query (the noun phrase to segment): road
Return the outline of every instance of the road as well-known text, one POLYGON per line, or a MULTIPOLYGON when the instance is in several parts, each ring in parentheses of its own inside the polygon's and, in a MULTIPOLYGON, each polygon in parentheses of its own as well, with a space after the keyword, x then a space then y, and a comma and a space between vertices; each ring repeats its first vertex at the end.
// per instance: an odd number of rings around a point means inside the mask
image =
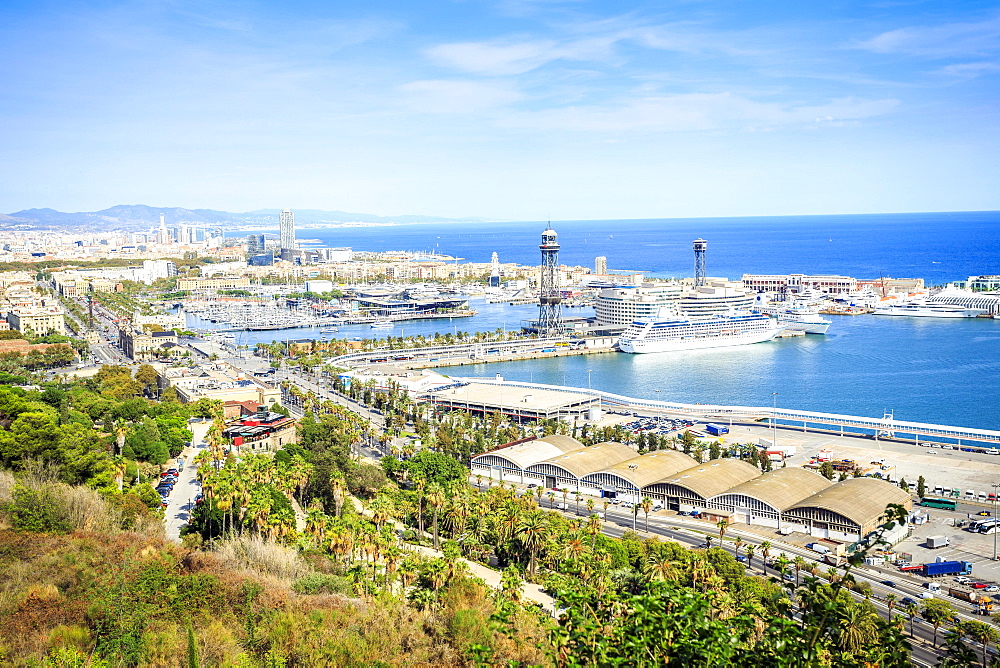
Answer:
POLYGON ((165 528, 167 539, 179 543, 181 529, 190 519, 190 514, 195 504, 195 498, 201 490, 197 477, 197 468, 193 461, 196 454, 205 447, 205 438, 211 425, 209 421, 191 423, 189 427, 193 433, 192 445, 184 450, 180 456, 185 462, 184 470, 179 473, 177 482, 171 494, 168 498, 168 507, 164 510, 165 522, 165 528))

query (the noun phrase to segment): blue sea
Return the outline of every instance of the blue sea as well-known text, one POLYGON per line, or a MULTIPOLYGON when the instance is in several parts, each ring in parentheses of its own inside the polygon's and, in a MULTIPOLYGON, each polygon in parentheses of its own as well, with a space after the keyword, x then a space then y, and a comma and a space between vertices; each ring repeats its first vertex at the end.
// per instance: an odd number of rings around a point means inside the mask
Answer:
MULTIPOLYGON (((1000 320, 833 316, 834 323, 827 336, 809 336, 729 349, 650 355, 609 354, 441 369, 445 374, 491 376, 498 372, 510 379, 587 387, 588 379, 593 387, 626 395, 673 401, 768 406, 777 391, 779 407, 873 416, 892 411, 898 419, 1000 430, 1000 320)), ((980 274, 1000 274, 1000 212, 946 213, 650 220, 552 221, 561 243, 560 260, 563 264, 593 266, 594 256, 607 256, 609 269, 644 271, 659 277, 692 276, 691 240, 700 237, 708 240, 707 274, 737 279, 744 273, 842 274, 859 278, 917 277, 934 286, 980 274)), ((400 225, 393 227, 302 229, 297 236, 364 251, 395 250, 431 251, 485 263, 495 251, 503 262, 538 263, 541 222, 400 225)), ((403 324, 391 331, 391 335, 512 328, 536 313, 536 308, 493 305, 475 301, 480 314, 470 319, 403 324)), ((342 328, 338 336, 373 336, 370 328, 342 328)), ((319 337, 310 330, 290 330, 289 337, 319 337)), ((274 333, 263 333, 248 342, 281 338, 274 333)), ((570 314, 592 313, 591 309, 573 309, 570 314)))

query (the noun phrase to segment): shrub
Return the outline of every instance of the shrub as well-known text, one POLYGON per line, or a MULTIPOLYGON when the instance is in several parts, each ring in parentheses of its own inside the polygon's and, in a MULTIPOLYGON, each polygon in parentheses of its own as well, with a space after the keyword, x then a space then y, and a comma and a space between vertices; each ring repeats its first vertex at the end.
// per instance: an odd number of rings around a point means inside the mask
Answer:
POLYGON ((296 593, 308 595, 325 594, 332 594, 353 595, 353 583, 347 578, 341 576, 316 573, 311 573, 294 581, 292 588, 296 593))
POLYGON ((30 489, 21 485, 16 485, 12 493, 12 499, 1 507, 12 527, 20 531, 52 533, 67 533, 73 528, 66 517, 65 508, 51 486, 46 486, 36 489, 30 489))

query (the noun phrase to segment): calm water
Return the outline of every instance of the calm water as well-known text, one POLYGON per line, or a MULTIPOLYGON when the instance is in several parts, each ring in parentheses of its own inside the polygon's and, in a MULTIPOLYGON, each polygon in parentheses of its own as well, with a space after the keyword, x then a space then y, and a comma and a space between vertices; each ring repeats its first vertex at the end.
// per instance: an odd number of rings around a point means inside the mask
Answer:
POLYGON ((893 411, 897 419, 1000 430, 1000 320, 911 318, 867 316, 832 317, 834 323, 826 336, 809 336, 725 349, 641 355, 615 354, 581 356, 439 369, 444 375, 491 376, 498 373, 510 380, 588 387, 588 369, 591 386, 623 395, 678 402, 770 406, 775 391, 779 407, 878 417, 886 410, 893 411))
MULTIPOLYGON (((1000 320, 911 318, 860 316, 835 318, 828 335, 789 339, 729 349, 648 355, 611 354, 441 369, 445 374, 491 376, 498 372, 510 379, 586 387, 589 379, 593 387, 626 395, 674 401, 768 406, 775 391, 781 407, 874 416, 891 409, 897 418, 1000 430, 1000 320)), ((563 264, 592 265, 594 256, 606 255, 610 269, 644 270, 658 276, 691 276, 691 240, 700 236, 708 240, 708 274, 736 278, 745 273, 833 273, 865 278, 884 276, 924 278, 930 284, 940 284, 978 274, 1000 274, 1000 212, 682 220, 568 221, 553 223, 562 244, 560 259, 563 264)), ((326 246, 350 246, 356 250, 430 250, 485 263, 495 250, 504 262, 537 263, 539 236, 546 223, 527 222, 468 225, 413 225, 379 228, 345 228, 300 231, 299 237, 321 239, 326 246)), ((476 299, 472 304, 481 314, 471 319, 412 323, 379 332, 377 336, 511 328, 537 313, 537 308, 488 305, 476 299)), ((288 338, 319 338, 318 329, 255 333, 240 343, 288 338)), ((339 336, 372 337, 376 329, 341 326, 339 336)), ((592 314, 591 309, 573 309, 570 314, 592 314)))
MULTIPOLYGON (((709 275, 738 278, 744 273, 833 273, 865 278, 884 276, 923 278, 931 284, 940 284, 978 274, 1000 274, 1000 258, 996 249, 1000 236, 1000 212, 817 216, 758 218, 562 221, 552 222, 561 243, 560 259, 563 264, 593 266, 594 256, 607 256, 609 270, 646 270, 657 276, 691 276, 693 264, 691 241, 700 236, 708 241, 707 267, 709 275)), ((317 229, 299 230, 300 239, 322 239, 323 245, 351 247, 360 251, 401 250, 434 251, 476 262, 488 262, 494 250, 502 262, 539 263, 538 243, 546 222, 518 222, 514 223, 429 224, 388 227, 317 229)))

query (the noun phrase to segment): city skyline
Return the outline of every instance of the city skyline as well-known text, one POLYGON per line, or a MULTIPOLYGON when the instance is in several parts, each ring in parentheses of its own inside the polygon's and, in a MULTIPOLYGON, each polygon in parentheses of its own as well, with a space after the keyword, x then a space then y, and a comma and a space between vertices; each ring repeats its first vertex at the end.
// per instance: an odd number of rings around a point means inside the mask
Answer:
POLYGON ((1000 12, 985 2, 917 4, 726 8, 707 3, 674 7, 645 2, 624 13, 608 3, 507 0, 494 3, 431 5, 383 2, 352 9, 316 5, 165 3, 82 6, 67 2, 7 4, 0 12, 5 86, 0 132, 7 159, 0 175, 0 211, 43 207, 86 212, 124 201, 181 202, 190 207, 248 211, 284 202, 292 209, 332 209, 386 215, 415 214, 516 220, 690 217, 1000 209, 993 180, 997 165, 996 81, 1000 70, 1000 12))

